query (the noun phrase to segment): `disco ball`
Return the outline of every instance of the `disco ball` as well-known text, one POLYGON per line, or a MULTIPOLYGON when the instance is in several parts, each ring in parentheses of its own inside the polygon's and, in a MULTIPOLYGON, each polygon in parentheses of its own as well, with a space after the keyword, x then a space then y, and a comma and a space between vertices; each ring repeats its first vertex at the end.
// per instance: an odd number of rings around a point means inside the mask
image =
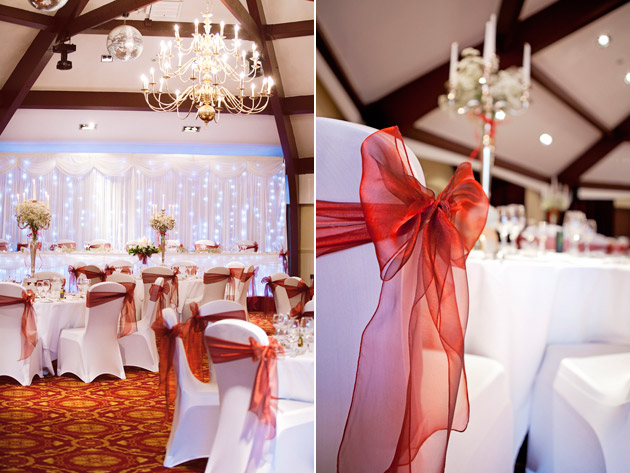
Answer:
POLYGON ((29 0, 30 4, 36 9, 42 11, 51 12, 56 11, 63 7, 67 2, 69 0, 29 0))
POLYGON ((131 61, 139 57, 143 49, 143 39, 141 33, 135 28, 128 25, 122 25, 113 29, 109 34, 107 38, 107 49, 110 55, 119 60, 124 61, 131 61))

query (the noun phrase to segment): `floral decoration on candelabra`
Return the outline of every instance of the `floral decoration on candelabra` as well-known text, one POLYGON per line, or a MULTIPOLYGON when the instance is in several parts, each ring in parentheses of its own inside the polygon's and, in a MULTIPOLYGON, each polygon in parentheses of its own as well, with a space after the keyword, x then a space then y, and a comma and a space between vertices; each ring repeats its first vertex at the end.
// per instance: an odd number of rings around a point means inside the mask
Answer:
POLYGON ((166 232, 173 229, 175 225, 175 218, 171 215, 166 215, 164 209, 159 213, 154 213, 150 221, 150 226, 160 234, 160 249, 162 260, 162 264, 165 260, 166 242, 166 232))
POLYGON ((133 256, 138 256, 138 258, 144 265, 148 264, 148 259, 151 255, 159 252, 159 249, 153 243, 148 241, 147 237, 142 237, 135 246, 130 246, 127 253, 133 256))
POLYGON ((570 191, 567 185, 559 184, 556 178, 554 177, 551 185, 544 189, 543 190, 541 196, 541 208, 546 212, 549 223, 558 224, 560 213, 565 211, 571 206, 572 199, 570 191))
POLYGON ((438 104, 443 109, 453 111, 461 115, 467 115, 480 120, 482 127, 482 137, 480 145, 471 154, 472 159, 481 151, 482 169, 481 178, 482 186, 487 195, 490 196, 490 176, 494 158, 494 137, 497 122, 505 119, 508 114, 513 115, 526 110, 529 106, 530 72, 531 46, 525 42, 522 68, 511 67, 505 70, 499 70, 499 60, 495 53, 496 29, 496 16, 492 15, 486 26, 483 56, 475 48, 465 48, 458 62, 458 43, 451 44, 451 58, 448 82, 446 84, 447 94, 438 97, 438 104))
POLYGON ((19 229, 24 229, 28 228, 31 232, 27 235, 31 238, 30 242, 31 272, 31 276, 35 274, 35 265, 38 236, 38 231, 48 229, 52 220, 48 204, 34 200, 25 200, 15 206, 15 215, 19 229))

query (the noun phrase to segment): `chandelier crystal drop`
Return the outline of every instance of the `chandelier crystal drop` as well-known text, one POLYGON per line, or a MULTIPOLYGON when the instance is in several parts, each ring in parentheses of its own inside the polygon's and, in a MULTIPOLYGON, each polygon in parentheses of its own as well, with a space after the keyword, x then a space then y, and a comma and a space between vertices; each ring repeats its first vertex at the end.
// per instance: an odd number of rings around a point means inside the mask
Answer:
POLYGON ((244 41, 238 38, 239 26, 234 25, 234 39, 226 41, 224 34, 225 26, 223 21, 213 29, 211 20, 212 16, 207 5, 201 32, 199 22, 195 19, 195 31, 187 47, 179 33, 179 28, 176 24, 174 39, 167 42, 162 40, 160 50, 157 56, 158 72, 151 68, 149 77, 142 75, 142 92, 149 107, 154 111, 163 112, 177 111, 179 117, 185 120, 196 108, 196 116, 207 124, 213 120, 217 122, 221 112, 226 111, 232 114, 253 114, 262 112, 268 104, 274 83, 271 77, 263 77, 263 70, 259 52, 255 43, 249 52, 243 45, 244 41))

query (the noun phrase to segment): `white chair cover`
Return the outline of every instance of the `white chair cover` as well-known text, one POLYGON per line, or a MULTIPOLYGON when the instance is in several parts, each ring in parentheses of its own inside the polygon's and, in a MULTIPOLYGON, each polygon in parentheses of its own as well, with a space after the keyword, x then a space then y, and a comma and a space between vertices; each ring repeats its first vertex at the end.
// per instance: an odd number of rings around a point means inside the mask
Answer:
POLYGON ((533 473, 573 472, 578 473, 596 472, 617 473, 626 472, 630 463, 630 450, 627 443, 630 438, 630 352, 630 346, 601 344, 549 345, 534 388, 528 446, 527 471, 533 473))
MULTIPOLYGON (((159 368, 159 358, 155 336, 155 333, 151 327, 151 325, 155 319, 155 307, 157 303, 149 300, 147 305, 148 313, 147 317, 138 320, 137 314, 136 316, 137 324, 137 331, 118 339, 118 341, 124 366, 136 366, 153 372, 157 372, 159 368)), ((108 277, 108 281, 115 282, 137 282, 133 276, 117 273, 108 277)), ((134 301, 137 309, 139 301, 138 291, 134 291, 134 301)), ((164 282, 163 278, 158 278, 154 284, 162 286, 164 282)))
MULTIPOLYGON (((382 283, 373 245, 367 244, 317 258, 318 292, 327 295, 317 300, 317 404, 326 408, 317 410, 317 471, 336 471, 337 455, 352 397, 362 332, 377 308, 382 283)), ((470 370, 466 364, 471 412, 468 429, 462 433, 452 432, 446 460, 447 472, 454 473, 477 471, 504 473, 513 469, 512 437, 509 433, 513 428, 511 410, 503 370, 492 361, 466 356, 466 363, 472 359, 470 370), (465 463, 465 469, 459 469, 465 463)), ((329 119, 317 118, 317 200, 344 202, 359 202, 359 186, 362 172, 361 143, 376 130, 365 126, 329 119)), ((406 148, 414 174, 424 186, 425 182, 421 167, 413 152, 406 148)), ((398 438, 382 438, 382 448, 394 451, 398 438)), ((385 471, 389 465, 374 465, 374 471, 385 471)))
MULTIPOLYGON (((291 304, 287 294, 285 288, 281 286, 277 286, 273 294, 274 300, 275 309, 276 313, 289 314, 291 310, 291 304)), ((290 277, 285 273, 275 273, 271 275, 271 281, 285 280, 290 277)))
MULTIPOLYGON (((92 308, 86 308, 85 327, 62 330, 59 341, 58 354, 58 374, 73 373, 85 382, 91 382, 98 376, 102 374, 110 374, 125 380, 125 375, 117 337, 118 324, 123 302, 123 297, 92 308)), ((92 285, 87 292, 114 292, 125 293, 125 288, 120 284, 113 282, 106 282, 92 285)))
MULTIPOLYGON (((164 466, 169 468, 196 458, 208 458, 210 454, 216 432, 219 415, 219 394, 216 382, 212 382, 208 384, 200 382, 190 371, 183 342, 180 338, 177 338, 173 358, 173 365, 178 384, 173 421, 169 438, 167 442, 164 466)), ((167 308, 162 313, 164 320, 170 328, 177 324, 177 317, 173 309, 167 308)))
MULTIPOLYGON (((228 278, 220 281, 212 283, 204 283, 202 295, 195 298, 187 299, 185 302, 182 313, 182 322, 186 321, 191 317, 190 304, 194 302, 200 306, 212 301, 224 299, 228 278)), ((230 272, 228 268, 224 267, 214 267, 205 271, 203 275, 218 275, 229 276, 230 272)))
MULTIPOLYGON (((300 282, 305 282, 299 277, 290 277, 285 280, 285 286, 290 286, 297 287, 300 282)), ((288 299, 291 308, 296 307, 302 300, 302 294, 298 294, 288 299)), ((286 289, 284 292, 286 293, 286 289)), ((288 298, 288 293, 287 296, 288 298)))
MULTIPOLYGON (((247 320, 249 320, 247 305, 247 296, 251 281, 253 277, 252 275, 243 281, 238 281, 236 286, 237 288, 235 297, 235 301, 241 305, 245 311, 247 316, 247 320)), ((254 271, 254 267, 255 266, 251 265, 245 268, 245 273, 249 273, 254 271)))
MULTIPOLYGON (((152 315, 148 308, 149 300, 149 291, 151 287, 152 283, 143 283, 144 289, 142 309, 142 318, 151 317, 152 315)), ((159 266, 148 268, 142 271, 142 274, 153 274, 169 276, 173 276, 173 272, 170 268, 159 266)))
MULTIPOLYGON (((255 415, 249 411, 251 395, 258 364, 251 359, 243 359, 234 361, 216 364, 216 372, 221 400, 218 428, 214 443, 206 468, 206 473, 264 472, 273 471, 277 473, 308 472, 314 471, 313 458, 314 404, 305 402, 284 400, 279 400, 276 421, 276 438, 270 441, 265 440, 266 430, 255 415)), ((268 337, 260 327, 241 320, 223 320, 210 325, 205 330, 206 337, 212 337, 247 344, 250 338, 261 344, 269 344, 268 337)))
MULTIPOLYGON (((22 346, 21 326, 24 309, 24 304, 8 305, 0 308, 0 375, 12 377, 23 386, 30 385, 35 376, 44 377, 43 368, 42 343, 39 337, 36 345, 30 357, 20 361, 22 346)), ((0 284, 0 295, 12 297, 22 297, 25 288, 17 284, 8 282, 0 284)), ((54 373, 52 366, 48 366, 49 373, 54 373)))
POLYGON ((212 240, 199 240, 194 243, 195 250, 203 251, 216 246, 216 243, 212 240))

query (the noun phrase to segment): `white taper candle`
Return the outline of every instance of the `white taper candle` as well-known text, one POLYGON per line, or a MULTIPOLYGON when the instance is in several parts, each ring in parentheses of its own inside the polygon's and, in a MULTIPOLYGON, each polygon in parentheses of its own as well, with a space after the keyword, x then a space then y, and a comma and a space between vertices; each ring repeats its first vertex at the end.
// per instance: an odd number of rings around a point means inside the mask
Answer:
POLYGON ((531 66, 531 47, 529 43, 524 43, 523 64, 523 82, 525 86, 530 86, 531 66))
POLYGON ((450 67, 449 72, 449 82, 452 88, 455 86, 457 78, 457 71, 458 49, 458 43, 454 41, 451 45, 450 67))

